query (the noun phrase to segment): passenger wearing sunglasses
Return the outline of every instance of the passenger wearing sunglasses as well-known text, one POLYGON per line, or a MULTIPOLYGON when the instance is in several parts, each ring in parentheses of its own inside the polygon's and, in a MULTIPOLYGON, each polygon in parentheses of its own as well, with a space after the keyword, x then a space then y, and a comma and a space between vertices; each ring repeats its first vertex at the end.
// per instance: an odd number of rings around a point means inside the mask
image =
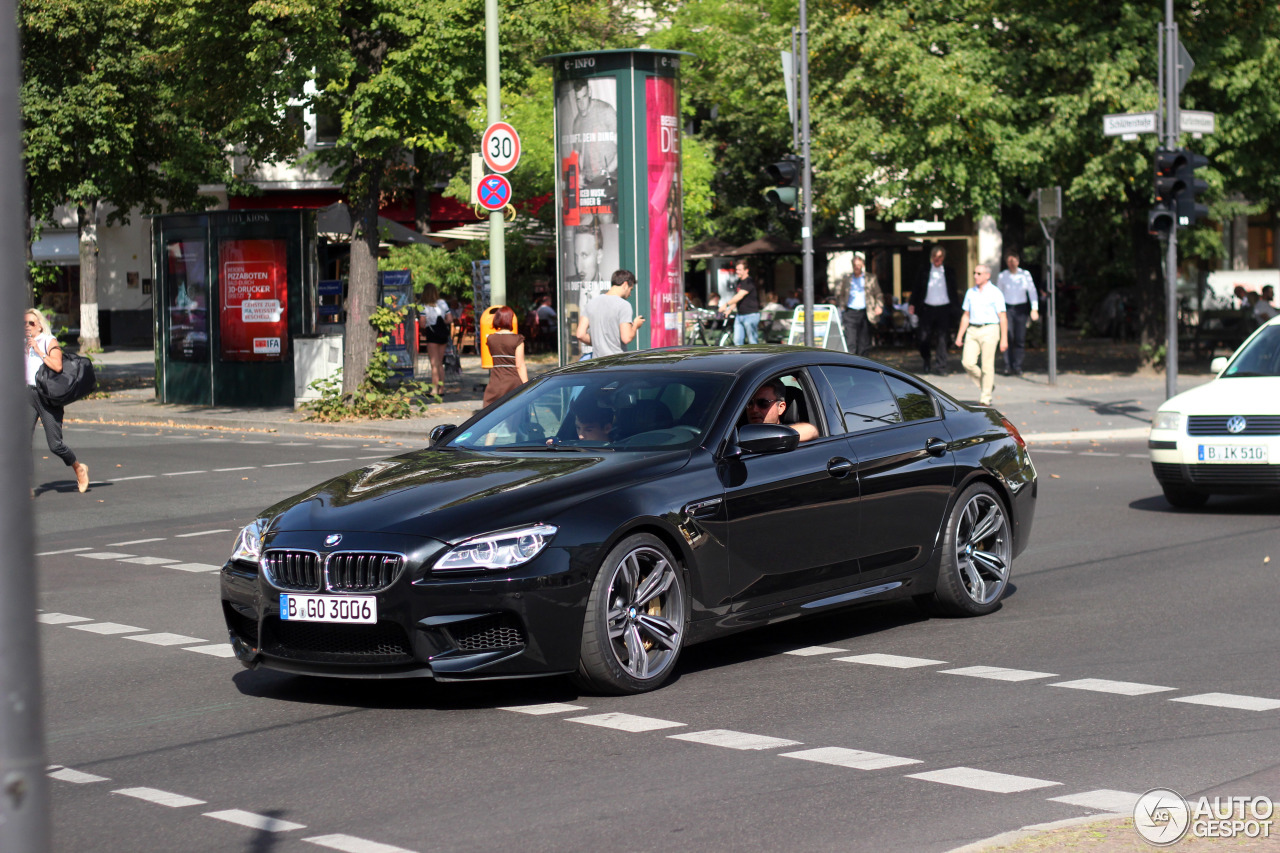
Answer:
POLYGON ((805 442, 817 437, 820 433, 815 425, 805 422, 783 424, 781 419, 785 413, 787 408, 785 385, 780 379, 771 379, 763 384, 752 396, 747 405, 746 412, 747 422, 757 424, 761 423, 785 425, 797 430, 801 442, 805 442))
POLYGON ((62 428, 64 408, 47 404, 41 397, 36 387, 36 375, 42 364, 59 374, 64 364, 62 351, 43 314, 34 310, 28 310, 25 314, 26 374, 30 402, 33 409, 32 424, 33 433, 37 420, 43 424, 49 450, 74 471, 79 492, 84 493, 89 485, 88 465, 78 461, 73 451, 63 443, 62 428))

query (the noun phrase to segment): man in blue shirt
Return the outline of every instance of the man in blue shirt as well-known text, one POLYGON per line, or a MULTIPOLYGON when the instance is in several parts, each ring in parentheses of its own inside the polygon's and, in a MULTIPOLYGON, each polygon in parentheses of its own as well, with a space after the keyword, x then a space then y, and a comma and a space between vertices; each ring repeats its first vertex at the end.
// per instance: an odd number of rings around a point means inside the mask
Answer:
POLYGON ((963 311, 955 344, 962 347, 962 366, 980 388, 980 404, 991 405, 994 387, 996 350, 1003 352, 1008 350, 1007 311, 1001 291, 990 282, 990 271, 988 265, 980 264, 974 270, 975 285, 966 292, 962 306, 963 311))
POLYGON ((856 256, 853 261, 852 274, 839 282, 834 293, 835 303, 842 308, 842 321, 848 350, 857 355, 864 355, 870 350, 872 342, 871 330, 878 321, 883 309, 883 296, 875 274, 866 272, 863 259, 856 256))
POLYGON ((1011 252, 1006 259, 1007 269, 999 273, 997 285, 1005 300, 1008 318, 1010 345, 1005 355, 1005 370, 1010 375, 1022 375, 1028 320, 1035 321, 1039 319, 1037 291, 1030 273, 1021 267, 1018 254, 1011 252))

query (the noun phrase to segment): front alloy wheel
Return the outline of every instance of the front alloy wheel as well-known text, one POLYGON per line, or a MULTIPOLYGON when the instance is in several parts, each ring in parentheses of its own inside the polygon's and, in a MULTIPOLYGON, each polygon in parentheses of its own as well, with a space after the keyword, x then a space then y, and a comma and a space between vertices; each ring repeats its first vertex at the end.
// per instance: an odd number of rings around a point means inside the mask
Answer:
POLYGON ((949 519, 941 557, 937 587, 933 596, 926 599, 926 605, 943 614, 961 616, 983 615, 996 610, 1006 589, 1012 565, 1012 537, 1010 523, 1004 505, 994 491, 986 484, 975 484, 965 491, 955 505, 949 519))
POLYGON ((682 647, 686 622, 686 598, 681 567, 658 537, 639 533, 620 542, 606 557, 588 600, 578 678, 586 689, 609 693, 638 693, 656 688, 670 676, 682 647))

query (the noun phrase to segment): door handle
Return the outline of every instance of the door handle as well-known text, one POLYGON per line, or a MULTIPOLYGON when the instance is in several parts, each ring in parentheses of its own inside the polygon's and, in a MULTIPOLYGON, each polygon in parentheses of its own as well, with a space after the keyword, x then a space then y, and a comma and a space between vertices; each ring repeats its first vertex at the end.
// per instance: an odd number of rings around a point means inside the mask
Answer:
POLYGON ((939 438, 933 437, 926 440, 925 448, 928 453, 936 457, 940 457, 944 455, 949 448, 948 442, 939 438))
POLYGON ((834 457, 827 462, 827 470, 830 475, 838 479, 843 478, 851 473, 854 469, 854 463, 847 459, 840 457, 834 457))
POLYGON ((716 513, 722 502, 722 498, 713 498, 687 504, 683 509, 685 515, 692 518, 705 518, 716 513))

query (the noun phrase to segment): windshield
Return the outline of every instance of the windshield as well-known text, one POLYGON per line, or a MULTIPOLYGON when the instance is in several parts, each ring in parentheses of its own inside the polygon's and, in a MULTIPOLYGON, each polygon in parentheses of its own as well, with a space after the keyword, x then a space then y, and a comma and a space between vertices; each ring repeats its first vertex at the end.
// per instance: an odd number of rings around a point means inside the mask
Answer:
POLYGON ((470 449, 514 449, 553 452, 597 448, 621 451, 689 448, 700 444, 732 380, 727 375, 680 372, 593 371, 545 379, 511 398, 451 439, 446 446, 470 449))
POLYGON ((1246 344, 1220 377, 1280 376, 1280 326, 1270 325, 1265 327, 1246 344))

